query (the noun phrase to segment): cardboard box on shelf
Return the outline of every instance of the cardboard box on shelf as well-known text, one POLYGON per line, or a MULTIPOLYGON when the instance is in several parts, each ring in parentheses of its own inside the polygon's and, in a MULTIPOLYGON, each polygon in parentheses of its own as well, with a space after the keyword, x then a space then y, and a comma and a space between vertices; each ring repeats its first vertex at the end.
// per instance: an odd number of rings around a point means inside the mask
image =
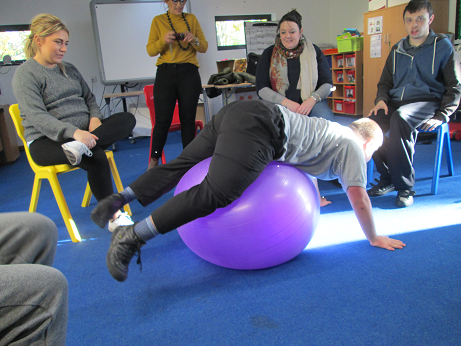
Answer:
POLYGON ((226 60, 217 61, 217 71, 218 73, 223 71, 226 67, 230 67, 232 70, 233 72, 234 64, 235 59, 224 59, 226 60))
POLYGON ((226 59, 219 61, 215 62, 217 63, 217 71, 218 73, 223 71, 226 67, 230 67, 233 72, 245 72, 246 70, 246 60, 247 59, 244 58, 240 59, 226 59))

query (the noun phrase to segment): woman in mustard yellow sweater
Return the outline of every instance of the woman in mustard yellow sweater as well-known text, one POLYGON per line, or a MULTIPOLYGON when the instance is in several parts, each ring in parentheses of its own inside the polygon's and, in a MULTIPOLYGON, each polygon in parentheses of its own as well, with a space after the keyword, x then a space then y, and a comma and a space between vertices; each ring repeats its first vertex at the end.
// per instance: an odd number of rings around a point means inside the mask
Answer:
POLYGON ((196 52, 204 53, 207 51, 208 45, 197 18, 192 13, 184 13, 183 10, 187 0, 165 0, 169 10, 164 14, 159 15, 153 18, 147 46, 147 51, 150 56, 160 55, 157 60, 157 70, 154 91, 155 123, 152 142, 151 157, 148 169, 157 165, 167 138, 177 99, 178 103, 183 147, 187 146, 193 139, 195 135, 195 118, 198 101, 201 90, 201 80, 198 70, 199 66, 196 52))

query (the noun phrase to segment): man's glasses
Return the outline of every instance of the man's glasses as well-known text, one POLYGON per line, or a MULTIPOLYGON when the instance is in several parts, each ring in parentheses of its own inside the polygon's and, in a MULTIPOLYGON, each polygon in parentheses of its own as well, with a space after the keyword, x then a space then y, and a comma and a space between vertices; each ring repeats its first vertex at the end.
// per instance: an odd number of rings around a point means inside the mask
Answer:
POLYGON ((170 0, 175 4, 180 3, 180 4, 184 4, 187 0, 170 0))

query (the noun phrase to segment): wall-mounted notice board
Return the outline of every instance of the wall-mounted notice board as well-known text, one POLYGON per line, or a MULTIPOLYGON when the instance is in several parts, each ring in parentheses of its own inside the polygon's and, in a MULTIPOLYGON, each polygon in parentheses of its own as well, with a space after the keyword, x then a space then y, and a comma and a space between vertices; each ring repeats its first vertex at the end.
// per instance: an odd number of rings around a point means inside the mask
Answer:
POLYGON ((255 53, 261 55, 266 48, 275 43, 276 32, 277 30, 278 22, 274 21, 270 21, 266 22, 245 22, 246 51, 247 57, 249 53, 255 53))

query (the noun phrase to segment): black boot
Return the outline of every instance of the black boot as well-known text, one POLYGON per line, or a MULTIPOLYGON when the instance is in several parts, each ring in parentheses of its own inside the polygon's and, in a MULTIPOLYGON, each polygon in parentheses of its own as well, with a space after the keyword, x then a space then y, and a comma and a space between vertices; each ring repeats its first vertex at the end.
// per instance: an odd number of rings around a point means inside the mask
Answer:
POLYGON ((396 191, 394 185, 390 182, 383 180, 379 179, 381 180, 374 179, 379 183, 377 184, 373 184, 371 183, 372 188, 367 191, 368 195, 371 197, 383 196, 390 192, 396 191))
POLYGON ((113 194, 101 200, 91 214, 91 218, 99 227, 104 228, 107 224, 113 217, 113 216, 118 210, 122 209, 126 202, 124 197, 120 194, 113 194))
POLYGON ((137 264, 141 264, 140 254, 141 252, 141 247, 146 244, 146 243, 137 236, 134 231, 134 225, 122 226, 117 228, 113 233, 111 238, 111 242, 106 259, 106 263, 109 271, 113 278, 121 282, 127 278, 129 263, 137 251, 138 255, 138 259, 137 264))

